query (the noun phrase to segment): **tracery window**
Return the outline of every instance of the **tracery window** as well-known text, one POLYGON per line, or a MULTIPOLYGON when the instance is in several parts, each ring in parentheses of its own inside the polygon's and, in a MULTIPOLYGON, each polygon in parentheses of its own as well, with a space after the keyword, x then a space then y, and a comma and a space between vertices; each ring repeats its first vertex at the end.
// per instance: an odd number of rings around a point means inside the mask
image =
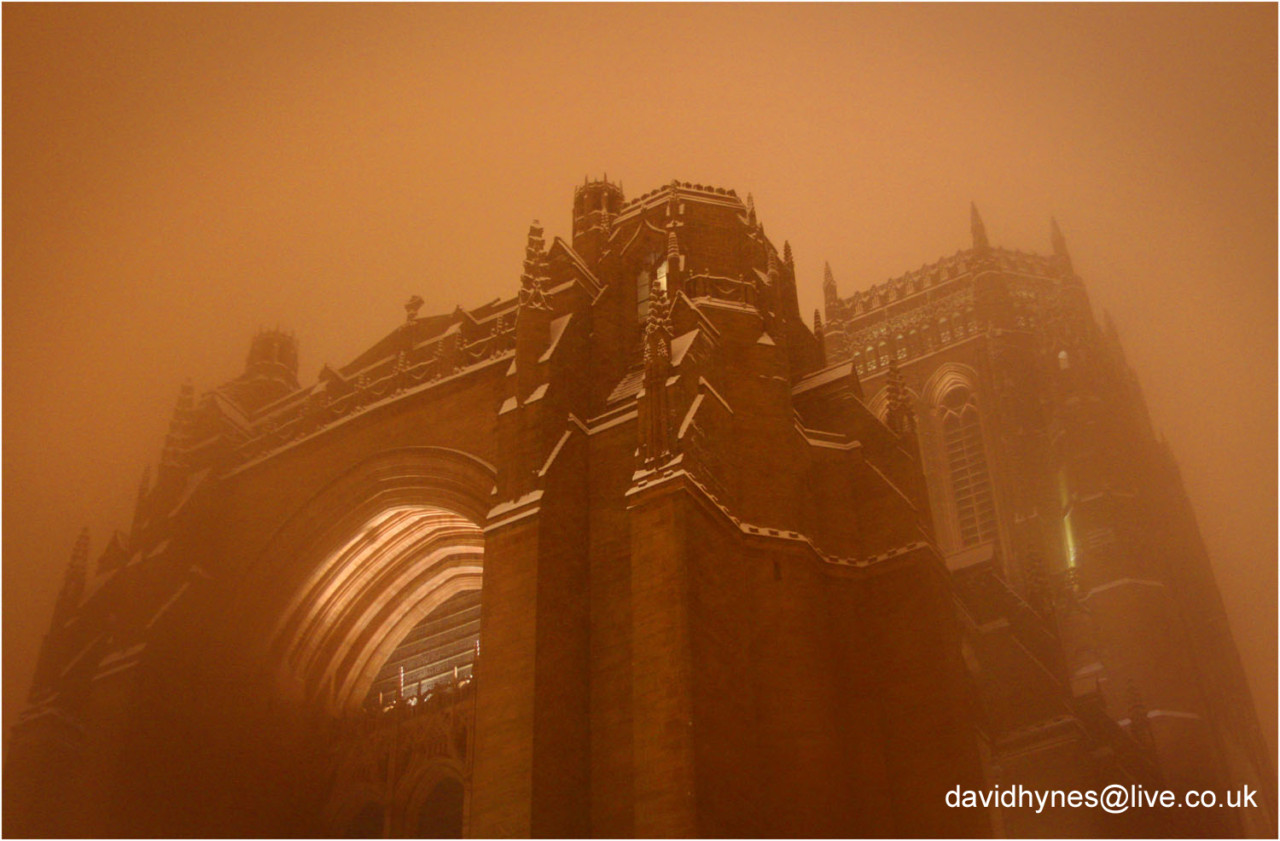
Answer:
POLYGON ((959 538, 962 547, 969 547, 994 540, 996 533, 995 506, 978 410, 972 393, 967 387, 957 386, 945 394, 940 408, 943 439, 951 485, 959 538))

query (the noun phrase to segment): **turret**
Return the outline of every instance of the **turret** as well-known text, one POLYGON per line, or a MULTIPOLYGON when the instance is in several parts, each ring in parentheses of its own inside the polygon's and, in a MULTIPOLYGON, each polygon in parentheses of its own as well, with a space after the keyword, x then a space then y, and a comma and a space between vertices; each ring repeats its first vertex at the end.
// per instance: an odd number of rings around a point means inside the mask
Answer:
POLYGON ((278 381, 293 389, 297 389, 298 347, 296 337, 277 330, 261 330, 252 341, 246 364, 244 378, 249 379, 259 378, 278 381))
POLYGON ((574 249, 590 266, 595 266, 604 250, 612 229, 612 221, 620 211, 624 201, 622 186, 609 182, 606 175, 603 179, 595 181, 585 179, 583 184, 575 189, 574 198, 572 236, 574 249))

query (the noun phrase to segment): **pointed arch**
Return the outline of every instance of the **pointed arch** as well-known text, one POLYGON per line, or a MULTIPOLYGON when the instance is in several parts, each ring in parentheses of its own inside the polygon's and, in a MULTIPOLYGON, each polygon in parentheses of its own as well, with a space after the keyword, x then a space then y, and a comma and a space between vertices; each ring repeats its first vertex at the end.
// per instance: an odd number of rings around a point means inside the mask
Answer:
POLYGON ((934 473, 943 477, 937 496, 946 503, 937 524, 943 544, 952 552, 995 541, 998 535, 998 524, 991 468, 983 425, 977 373, 972 367, 958 363, 947 363, 937 369, 925 384, 923 391, 925 402, 931 407, 930 422, 933 427, 933 460, 939 469, 934 473))

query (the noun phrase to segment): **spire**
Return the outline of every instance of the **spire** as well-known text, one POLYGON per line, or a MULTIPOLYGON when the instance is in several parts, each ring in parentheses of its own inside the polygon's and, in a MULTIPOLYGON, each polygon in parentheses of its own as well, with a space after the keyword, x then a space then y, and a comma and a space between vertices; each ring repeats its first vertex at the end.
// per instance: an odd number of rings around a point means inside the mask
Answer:
POLYGON ((971 202, 971 230, 974 249, 984 250, 990 248, 984 224, 980 216, 975 203, 971 202))
POLYGON ((55 610, 55 622, 65 622, 78 605, 85 589, 87 578, 89 547, 89 530, 85 526, 78 536, 64 577, 64 581, 55 610))
POLYGON ((144 468, 137 496, 137 500, 140 505, 143 499, 145 499, 150 489, 151 483, 151 467, 149 463, 144 468))
POLYGON ((181 467, 183 463, 183 451, 186 447, 191 418, 194 412, 194 395, 192 382, 188 379, 183 382, 171 420, 169 429, 162 452, 161 467, 181 467))
POLYGON ((527 236, 526 251, 522 276, 522 286, 529 288, 540 275, 541 264, 544 254, 544 248, 543 229, 538 220, 534 220, 530 225, 527 236))
POLYGON ((668 226, 667 245, 667 256, 669 260, 674 260, 678 259, 679 253, 679 246, 674 223, 668 226))
POLYGON ((886 389, 888 401, 888 410, 886 418, 887 425, 898 435, 905 436, 915 434, 915 418, 910 396, 904 379, 896 363, 896 359, 891 356, 886 381, 886 389))
POLYGON ((148 463, 144 469, 136 497, 133 524, 131 531, 130 542, 137 542, 140 536, 140 523, 144 519, 142 515, 151 486, 151 467, 148 463))
POLYGON ((748 193, 746 204, 748 221, 749 225, 753 228, 758 226, 756 211, 752 194, 748 193))
POLYGON ((815 308, 814 312, 813 327, 813 333, 817 345, 819 368, 824 370, 828 364, 828 357, 823 324, 821 314, 819 310, 815 308))
POLYGON ((1055 218, 1051 217, 1051 239, 1053 254, 1064 266, 1069 273, 1071 270, 1071 262, 1065 239, 1055 218))
POLYGON ((824 278, 823 282, 824 300, 827 306, 829 316, 833 305, 839 300, 836 281, 829 263, 824 261, 824 278))
POLYGON ((771 247, 767 249, 767 265, 766 274, 770 277, 770 282, 776 285, 780 274, 777 253, 771 247))
POLYGON ((794 259, 791 247, 788 240, 784 240, 783 259, 784 264, 789 268, 787 269, 794 271, 794 259))
POLYGON ((543 289, 545 256, 543 230, 539 222, 535 219, 530 225, 527 237, 526 252, 521 279, 521 288, 519 294, 519 307, 549 308, 545 298, 543 289))
POLYGON ((656 280, 652 284, 650 302, 644 332, 644 388, 639 427, 641 437, 639 451, 645 465, 654 465, 672 452, 667 382, 670 369, 672 332, 669 318, 671 306, 664 289, 656 280))

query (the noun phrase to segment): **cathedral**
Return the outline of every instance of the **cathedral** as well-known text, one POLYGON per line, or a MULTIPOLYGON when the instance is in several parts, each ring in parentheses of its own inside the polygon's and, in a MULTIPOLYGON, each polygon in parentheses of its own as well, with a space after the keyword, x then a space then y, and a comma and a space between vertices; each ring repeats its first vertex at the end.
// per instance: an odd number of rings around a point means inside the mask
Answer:
POLYGON ((7 737, 3 831, 19 836, 623 837, 1241 836, 1275 834, 1275 775, 1205 551, 1172 454, 1155 435, 1113 327, 1097 320, 1056 223, 1045 256, 993 247, 974 207, 970 248, 844 298, 828 266, 822 313, 800 312, 793 250, 768 238, 752 199, 722 188, 676 181, 627 200, 620 184, 590 179, 575 189, 569 241, 530 226, 515 296, 431 316, 411 297, 398 324, 351 362, 300 380, 297 339, 277 330, 253 336, 242 374, 204 394, 183 385, 155 471, 144 475, 129 528, 75 543, 23 716, 7 737), (1040 789, 1257 790, 1257 807, 1213 810, 957 807, 949 793, 1018 786, 1040 789))

